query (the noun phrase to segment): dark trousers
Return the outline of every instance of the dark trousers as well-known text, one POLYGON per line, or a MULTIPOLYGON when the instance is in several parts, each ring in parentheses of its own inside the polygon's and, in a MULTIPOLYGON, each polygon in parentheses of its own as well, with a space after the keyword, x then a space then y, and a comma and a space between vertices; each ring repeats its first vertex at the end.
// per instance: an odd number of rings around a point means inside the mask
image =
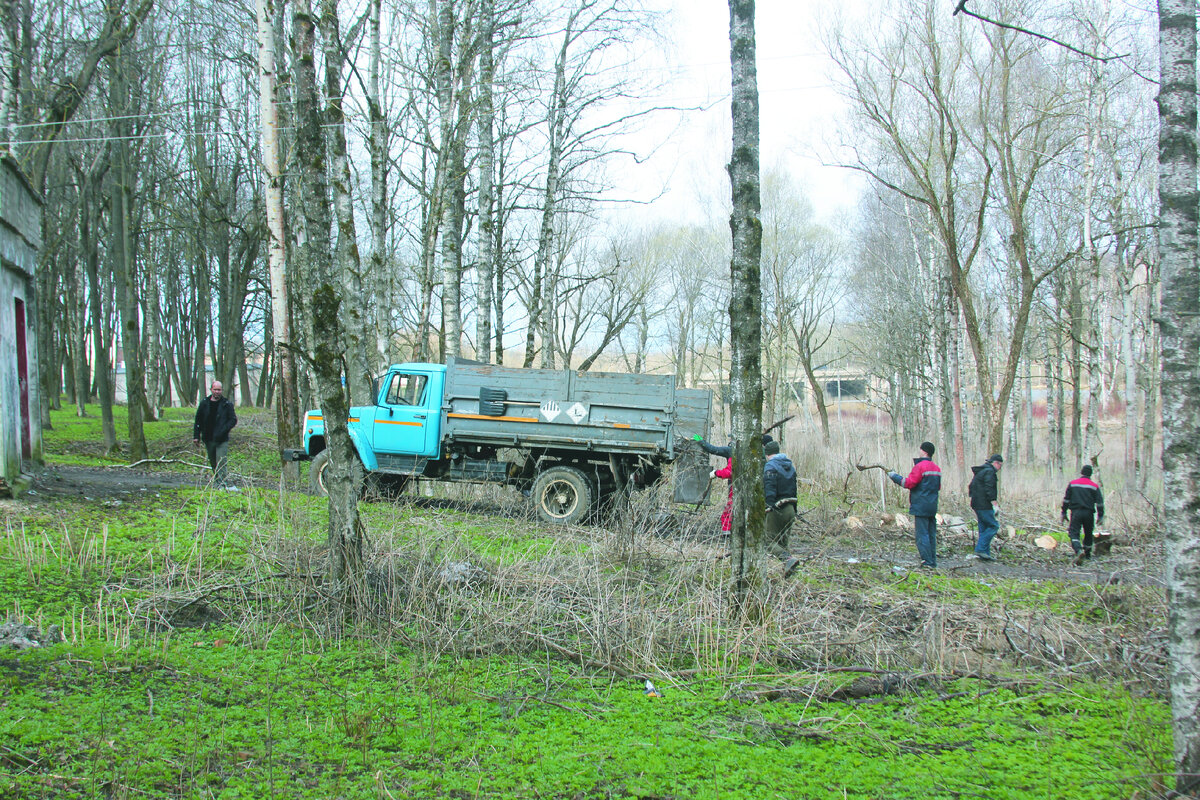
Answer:
POLYGON ((927 517, 921 516, 913 516, 915 537, 918 552, 923 565, 930 567, 936 567, 936 518, 932 516, 927 517))
POLYGON ((218 443, 205 439, 204 444, 206 448, 209 462, 214 474, 214 484, 219 487, 225 485, 227 468, 227 456, 229 444, 228 440, 218 443))
POLYGON ((789 532, 797 515, 795 504, 787 504, 781 508, 768 511, 765 522, 766 548, 769 553, 780 560, 786 560, 791 557, 788 548, 789 532))
POLYGON ((1068 533, 1074 552, 1078 554, 1082 551, 1085 555, 1090 556, 1093 544, 1094 514, 1091 510, 1082 510, 1072 509, 1071 513, 1068 533), (1080 535, 1081 528, 1083 533, 1081 548, 1080 535))

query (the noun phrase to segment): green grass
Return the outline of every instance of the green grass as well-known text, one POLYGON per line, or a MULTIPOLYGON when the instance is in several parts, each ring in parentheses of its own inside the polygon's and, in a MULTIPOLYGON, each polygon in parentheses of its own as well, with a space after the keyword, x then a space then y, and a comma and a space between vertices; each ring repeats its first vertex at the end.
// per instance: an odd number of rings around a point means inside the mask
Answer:
POLYGON ((177 635, 120 649, 98 644, 73 644, 4 658, 1 733, 11 770, 0 778, 0 792, 22 797, 362 797, 441 797, 920 798, 940 796, 1127 798, 1136 773, 1158 768, 1147 759, 1167 751, 1163 705, 1086 685, 994 691, 968 680, 871 704, 750 703, 728 698, 727 680, 663 686, 665 697, 646 697, 637 680, 616 680, 536 656, 459 660, 347 641, 334 648, 285 632, 264 643, 242 640, 226 629, 177 635))
MULTIPOLYGON (((668 652, 657 662, 677 675, 652 674, 664 697, 646 697, 641 679, 597 665, 617 652, 572 660, 550 647, 497 647, 489 657, 456 645, 496 595, 436 590, 422 606, 395 606, 355 628, 331 626, 319 616, 320 594, 279 575, 323 567, 289 562, 296 553, 320 553, 329 517, 322 498, 248 488, 240 494, 194 489, 149 492, 129 500, 58 500, 0 506, 0 594, 11 617, 65 630, 68 642, 33 650, 0 652, 0 798, 579 798, 862 798, 1149 798, 1171 758, 1169 706, 1153 684, 1116 679, 1097 668, 1054 673, 988 652, 996 675, 969 678, 931 666, 897 671, 926 674, 903 692, 870 694, 860 702, 828 699, 830 690, 879 673, 792 671, 775 655, 776 641, 748 623, 744 631, 715 611, 706 642, 668 652), (148 627, 139 603, 221 589, 240 599, 222 605, 242 615, 210 626, 148 627), (801 689, 792 700, 752 701, 766 689, 801 689), (431 633, 449 624, 454 633, 441 639, 431 633)), ((517 581, 551 585, 534 633, 565 629, 558 642, 584 651, 587 636, 635 649, 617 633, 588 630, 601 616, 579 582, 556 592, 552 573, 532 569, 545 561, 595 569, 591 581, 618 587, 615 608, 632 617, 654 607, 669 615, 728 580, 728 561, 691 565, 687 580, 669 584, 673 544, 615 559, 602 531, 571 537, 535 523, 423 504, 379 502, 359 506, 369 539, 416 591, 418 560, 467 560, 517 581)), ((761 628, 836 614, 844 601, 868 610, 952 608, 970 613, 1056 616, 1073 625, 1099 625, 1114 635, 1160 626, 1161 597, 1130 584, 1098 588, 1066 582, 907 572, 902 576, 877 565, 814 560, 774 602, 761 628), (788 605, 811 596, 818 606, 788 605)), ((240 412, 234 450, 241 474, 278 475, 267 412, 240 412)), ((99 418, 77 421, 64 411, 47 446, 53 464, 86 463, 99 438, 99 418)), ((190 442, 190 409, 170 411, 153 439, 161 450, 190 442)), ((616 627, 663 632, 618 617, 616 627)))

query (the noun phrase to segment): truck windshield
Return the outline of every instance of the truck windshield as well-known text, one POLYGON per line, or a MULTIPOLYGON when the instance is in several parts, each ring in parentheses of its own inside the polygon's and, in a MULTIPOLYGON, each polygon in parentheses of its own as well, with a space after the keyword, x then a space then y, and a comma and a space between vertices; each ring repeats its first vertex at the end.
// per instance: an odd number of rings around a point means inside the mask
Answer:
POLYGON ((386 399, 387 404, 400 405, 422 405, 427 379, 427 375, 417 374, 397 373, 392 376, 386 399))

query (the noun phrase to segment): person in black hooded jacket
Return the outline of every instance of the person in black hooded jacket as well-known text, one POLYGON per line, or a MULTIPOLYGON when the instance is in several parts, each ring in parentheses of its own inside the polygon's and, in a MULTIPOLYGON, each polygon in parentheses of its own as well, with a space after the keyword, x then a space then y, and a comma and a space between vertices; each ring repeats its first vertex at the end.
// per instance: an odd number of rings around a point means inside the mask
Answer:
POLYGON ((766 547, 771 554, 784 562, 784 577, 791 577, 800 562, 788 551, 788 539, 790 530, 797 515, 797 499, 796 470, 787 455, 781 453, 779 443, 772 440, 765 443, 764 449, 767 459, 764 465, 763 479, 766 508, 766 547))
POLYGON ((973 476, 968 488, 971 507, 975 512, 978 524, 978 535, 973 554, 982 561, 994 561, 989 545, 1000 528, 995 515, 999 512, 998 501, 998 473, 1003 465, 1003 457, 999 454, 994 454, 982 465, 972 467, 973 476))

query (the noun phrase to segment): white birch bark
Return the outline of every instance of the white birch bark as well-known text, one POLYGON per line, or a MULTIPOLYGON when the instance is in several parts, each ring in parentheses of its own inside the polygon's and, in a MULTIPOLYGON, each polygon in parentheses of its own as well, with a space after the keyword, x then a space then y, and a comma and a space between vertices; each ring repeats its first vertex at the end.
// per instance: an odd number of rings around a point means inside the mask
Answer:
POLYGON ((388 222, 387 203, 388 181, 388 130, 384 113, 381 86, 382 35, 381 30, 381 0, 371 0, 369 12, 369 55, 367 96, 370 127, 367 145, 371 163, 371 202, 369 220, 372 242, 369 275, 369 282, 374 288, 374 318, 375 366, 389 363, 390 339, 390 310, 392 306, 393 277, 388 267, 388 222))
POLYGON ((337 235, 335 262, 343 283, 341 314, 346 338, 348 368, 345 378, 352 406, 373 403, 370 393, 373 375, 368 352, 372 346, 367 331, 367 297, 351 199, 351 184, 343 104, 342 67, 344 59, 343 45, 340 34, 336 0, 322 0, 319 20, 325 60, 326 123, 328 140, 329 170, 337 235))
MULTIPOLYGON (((285 244, 285 226, 280 156, 278 103, 276 91, 277 75, 274 23, 275 9, 271 0, 256 0, 259 53, 259 97, 264 193, 268 235, 267 249, 276 381, 275 407, 278 444, 280 448, 298 447, 300 425, 292 344, 285 244)), ((283 462, 284 479, 293 486, 299 483, 299 471, 297 462, 283 462)))
POLYGON ((732 151, 729 167, 732 204, 730 223, 732 236, 730 325, 732 352, 730 375, 734 437, 734 465, 731 543, 735 594, 739 604, 744 604, 750 590, 762 580, 757 568, 762 547, 764 508, 761 467, 763 454, 760 436, 762 425, 761 344, 761 254, 762 236, 759 157, 759 105, 756 62, 755 9, 753 0, 729 0, 730 20, 732 151))
POLYGON ((1087 413, 1082 450, 1082 460, 1087 463, 1095 463, 1102 445, 1099 439, 1098 421, 1101 399, 1100 368, 1101 332, 1099 326, 1099 309, 1101 298, 1099 258, 1093 231, 1093 207, 1096 191, 1096 157, 1099 144, 1098 121, 1104 109, 1097 107, 1101 100, 1097 93, 1099 74, 1094 72, 1089 89, 1089 100, 1087 104, 1086 151, 1084 170, 1083 240, 1086 256, 1089 300, 1087 304, 1088 338, 1088 386, 1087 413))
POLYGON ((479 140, 478 239, 476 345, 478 360, 491 362, 491 318, 495 269, 494 179, 495 157, 493 85, 495 78, 495 39, 494 0, 481 0, 480 9, 481 39, 479 95, 477 128, 479 140))
POLYGON ((1200 619, 1200 373, 1200 264, 1197 257, 1198 231, 1197 155, 1196 0, 1159 0, 1159 58, 1161 70, 1159 152, 1160 248, 1162 296, 1158 323, 1161 334, 1164 498, 1159 528, 1167 547, 1168 638, 1169 670, 1177 793, 1193 797, 1200 789, 1200 619))

